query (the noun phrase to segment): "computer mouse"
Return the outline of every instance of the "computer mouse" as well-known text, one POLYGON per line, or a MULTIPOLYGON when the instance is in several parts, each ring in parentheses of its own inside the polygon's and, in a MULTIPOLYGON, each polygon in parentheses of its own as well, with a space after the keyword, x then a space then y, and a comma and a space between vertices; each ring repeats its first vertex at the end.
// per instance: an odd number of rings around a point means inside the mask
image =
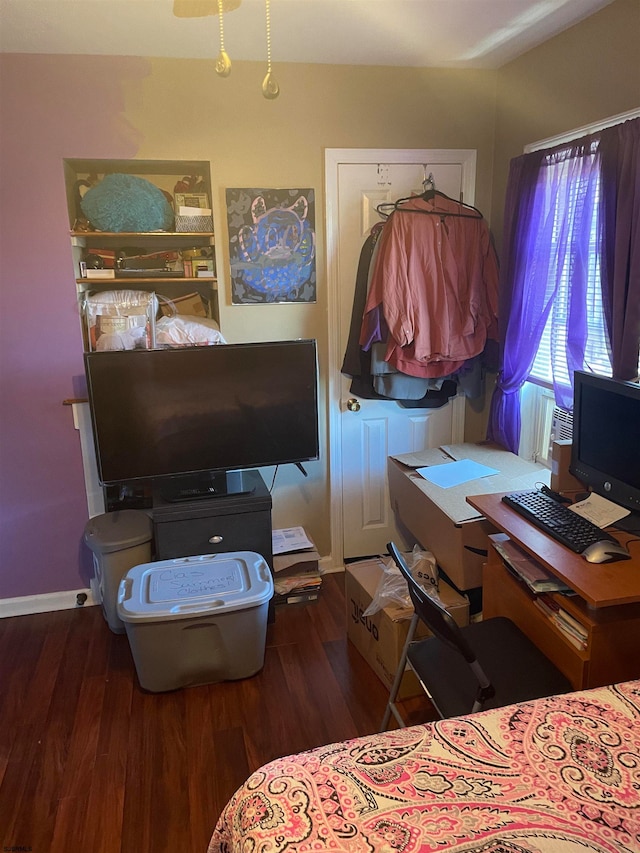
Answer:
POLYGON ((631 556, 625 546, 615 541, 607 540, 600 540, 588 546, 581 554, 588 562, 595 563, 605 563, 629 559, 631 556))

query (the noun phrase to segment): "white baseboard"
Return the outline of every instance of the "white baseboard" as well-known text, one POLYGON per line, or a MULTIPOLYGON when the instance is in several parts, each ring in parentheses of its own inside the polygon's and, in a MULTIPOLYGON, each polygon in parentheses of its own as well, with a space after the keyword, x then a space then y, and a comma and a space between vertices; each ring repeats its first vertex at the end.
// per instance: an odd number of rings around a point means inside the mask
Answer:
POLYGON ((319 566, 321 574, 335 573, 344 572, 344 565, 335 565, 331 557, 322 557, 319 562, 319 566))
POLYGON ((32 614, 97 605, 99 602, 90 589, 80 589, 78 590, 70 590, 46 594, 0 599, 0 618, 32 614), (78 596, 86 596, 86 600, 81 606, 78 602, 78 596))
MULTIPOLYGON (((76 608, 80 606, 94 606, 101 603, 100 592, 92 582, 92 588, 87 589, 71 590, 53 593, 4 599, 0 599, 0 619, 9 617, 76 608), (77 598, 81 595, 87 595, 83 605, 79 605, 77 598)), ((322 574, 344 572, 344 565, 334 565, 330 557, 325 557, 320 559, 320 569, 322 574)))

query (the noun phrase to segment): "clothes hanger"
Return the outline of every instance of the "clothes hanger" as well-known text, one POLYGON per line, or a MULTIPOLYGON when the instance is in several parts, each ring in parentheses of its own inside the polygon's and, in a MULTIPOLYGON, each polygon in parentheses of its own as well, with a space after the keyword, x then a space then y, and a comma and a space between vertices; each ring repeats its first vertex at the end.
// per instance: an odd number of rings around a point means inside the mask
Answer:
POLYGON ((399 198, 393 202, 385 202, 378 205, 376 210, 384 219, 388 219, 389 215, 395 211, 433 215, 448 217, 482 219, 483 215, 479 209, 460 200, 456 200, 436 189, 433 173, 429 173, 428 177, 423 182, 423 194, 399 198), (403 203, 420 199, 430 202, 437 196, 446 199, 460 206, 460 212, 440 211, 436 209, 426 210, 407 207, 403 207, 403 203), (466 213, 461 211, 463 207, 473 212, 466 213))

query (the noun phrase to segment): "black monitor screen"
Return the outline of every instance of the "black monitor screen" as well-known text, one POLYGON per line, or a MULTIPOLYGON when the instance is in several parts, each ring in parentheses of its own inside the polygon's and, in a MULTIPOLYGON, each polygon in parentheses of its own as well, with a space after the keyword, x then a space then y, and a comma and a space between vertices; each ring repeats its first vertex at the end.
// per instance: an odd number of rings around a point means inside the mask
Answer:
POLYGON ((578 479, 597 493, 628 509, 640 511, 640 386, 635 383, 619 381, 583 372, 576 372, 574 376, 574 419, 571 466, 570 470, 578 479))
POLYGON ((243 469, 318 459, 317 369, 316 346, 314 339, 268 343, 234 344, 169 349, 87 353, 84 357, 100 481, 105 484, 207 471, 243 469))

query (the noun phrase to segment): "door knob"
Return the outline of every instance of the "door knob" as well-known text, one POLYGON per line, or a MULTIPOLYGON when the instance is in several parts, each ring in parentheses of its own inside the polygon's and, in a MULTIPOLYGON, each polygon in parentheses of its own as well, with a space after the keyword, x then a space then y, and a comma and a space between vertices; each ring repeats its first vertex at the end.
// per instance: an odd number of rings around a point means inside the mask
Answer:
POLYGON ((223 540, 223 536, 221 535, 215 535, 211 537, 208 540, 210 544, 220 544, 223 540))
POLYGON ((358 412, 361 407, 359 400, 355 398, 349 398, 347 401, 347 410, 354 412, 358 412))

